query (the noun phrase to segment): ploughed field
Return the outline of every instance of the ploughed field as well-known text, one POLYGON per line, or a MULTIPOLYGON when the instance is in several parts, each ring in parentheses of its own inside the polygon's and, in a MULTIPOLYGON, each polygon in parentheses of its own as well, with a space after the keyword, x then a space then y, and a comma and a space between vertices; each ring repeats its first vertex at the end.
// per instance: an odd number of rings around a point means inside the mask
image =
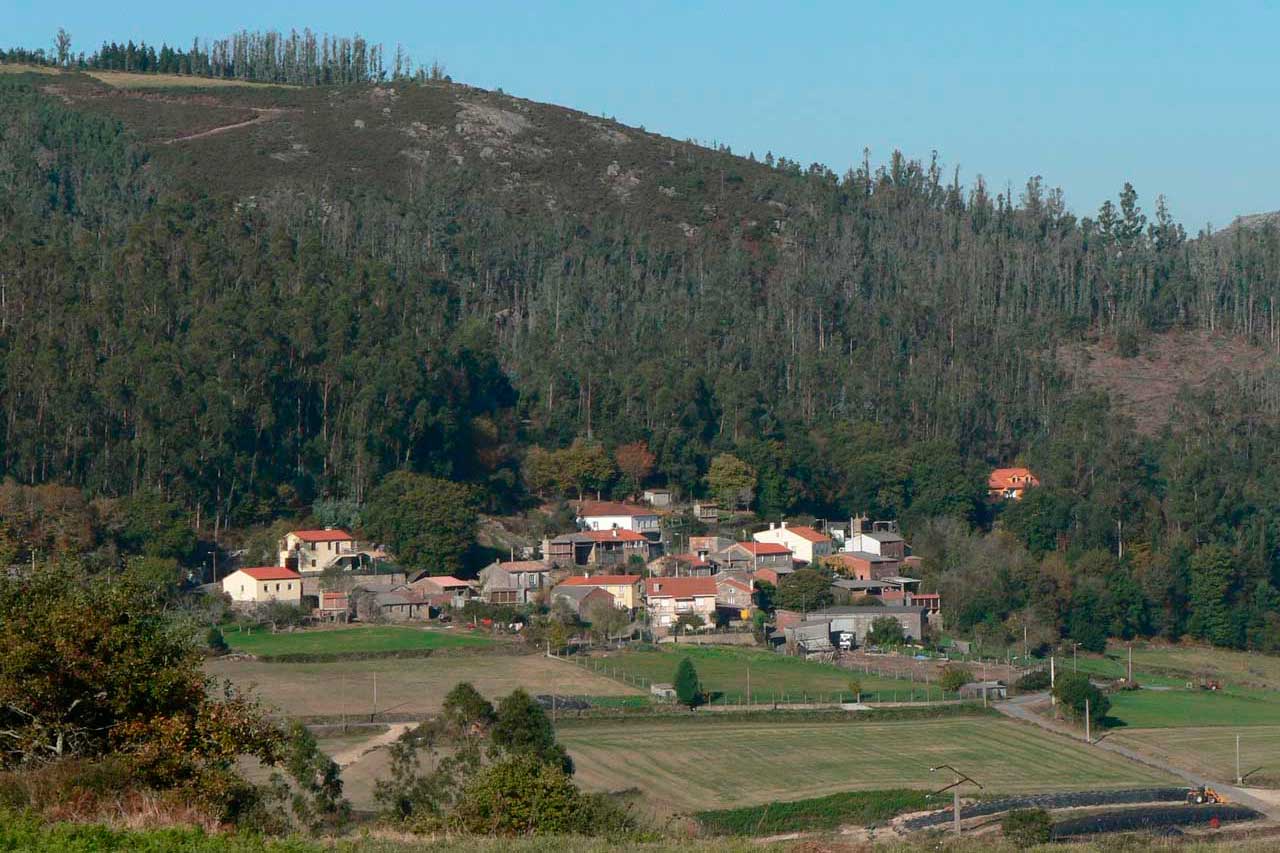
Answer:
POLYGON ((459 629, 440 630, 408 626, 368 626, 272 633, 268 629, 245 632, 229 629, 223 633, 227 643, 234 651, 260 655, 356 653, 407 651, 490 646, 495 642, 489 637, 459 629))
POLYGON ((704 711, 702 716, 654 720, 563 721, 556 731, 576 762, 578 781, 594 791, 638 790, 646 804, 659 814, 747 805, 820 796, 838 791, 901 788, 938 788, 949 781, 928 768, 949 762, 982 783, 990 794, 1011 794, 1171 784, 1171 776, 1100 750, 1089 750, 1067 739, 1011 721, 982 716, 881 722, 788 720, 776 717, 757 720, 717 719, 704 711))

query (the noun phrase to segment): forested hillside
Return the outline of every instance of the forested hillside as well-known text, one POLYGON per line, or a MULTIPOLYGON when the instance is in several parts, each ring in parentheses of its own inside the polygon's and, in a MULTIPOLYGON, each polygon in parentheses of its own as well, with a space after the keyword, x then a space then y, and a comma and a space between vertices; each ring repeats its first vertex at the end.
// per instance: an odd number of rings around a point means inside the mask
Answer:
MULTIPOLYGON (((565 109, 432 79, 332 86, 146 87, 90 71, 9 68, 0 77, 0 473, 26 484, 69 484, 97 497, 155 489, 193 514, 202 531, 266 521, 322 498, 362 499, 388 473, 402 468, 473 483, 493 510, 526 501, 522 464, 530 447, 644 442, 655 456, 653 481, 700 493, 711 458, 729 451, 754 466, 759 512, 899 515, 923 537, 929 519, 948 515, 984 527, 997 520, 981 498, 986 468, 1017 459, 1032 464, 1045 486, 1004 520, 1030 554, 1111 555, 1096 576, 1118 632, 1185 631, 1192 554, 1213 543, 1232 555, 1219 600, 1247 605, 1224 613, 1223 642, 1255 642, 1280 580, 1280 460, 1276 455, 1280 389, 1280 232, 1274 222, 1190 238, 1154 194, 1125 187, 1095 215, 1072 214, 1065 195, 1033 178, 1011 196, 901 155, 842 174, 768 155, 742 157, 565 109), (1091 379, 1087 352, 1149 360, 1165 334, 1192 332, 1258 353, 1248 370, 1227 370, 1181 395, 1144 435, 1091 379)), ((969 625, 1030 607, 1036 579, 968 551, 957 599, 1006 587, 1001 601, 975 603, 969 625)))

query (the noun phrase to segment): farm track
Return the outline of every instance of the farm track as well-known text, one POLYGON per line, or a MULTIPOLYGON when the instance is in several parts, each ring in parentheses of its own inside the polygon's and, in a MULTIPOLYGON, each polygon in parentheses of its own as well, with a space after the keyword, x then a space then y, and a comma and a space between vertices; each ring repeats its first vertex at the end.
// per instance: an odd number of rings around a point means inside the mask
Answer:
POLYGON ((994 707, 1004 715, 1065 737, 1081 746, 1089 746, 1109 752, 1150 768, 1154 768, 1183 779, 1192 787, 1210 785, 1216 788, 1231 800, 1249 807, 1274 820, 1280 819, 1280 807, 1254 796, 1242 788, 1198 775, 1152 756, 1107 740, 1097 740, 1086 744, 1078 732, 1067 726, 1045 718, 1031 710, 1030 705, 1047 700, 1049 693, 1039 693, 1020 697, 1004 702, 996 703, 994 707))
POLYGON ((394 742, 405 732, 415 727, 417 723, 394 723, 389 725, 388 730, 359 743, 332 756, 333 761, 343 768, 355 763, 374 750, 394 742))
POLYGON ((192 134, 177 137, 164 141, 165 145, 192 141, 263 123, 276 119, 287 113, 297 111, 293 110, 274 108, 259 108, 252 108, 257 115, 250 119, 218 127, 192 134))

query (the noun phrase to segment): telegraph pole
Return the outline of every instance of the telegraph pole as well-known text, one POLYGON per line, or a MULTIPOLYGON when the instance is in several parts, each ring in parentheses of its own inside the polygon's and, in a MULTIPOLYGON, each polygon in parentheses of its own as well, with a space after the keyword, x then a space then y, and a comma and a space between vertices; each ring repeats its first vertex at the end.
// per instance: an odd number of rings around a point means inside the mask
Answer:
POLYGON ((936 767, 931 767, 929 772, 936 772, 943 769, 950 770, 954 775, 955 782, 927 796, 932 797, 950 790, 953 792, 953 825, 955 834, 960 835, 962 831, 959 786, 967 781, 982 790, 983 786, 975 780, 948 764, 944 764, 936 767))
POLYGON ((1085 699, 1085 718, 1086 740, 1087 742, 1092 743, 1090 726, 1091 722, 1090 711, 1090 701, 1087 696, 1085 699))
POLYGON ((1236 734, 1235 742, 1236 783, 1238 785, 1242 784, 1242 779, 1240 767, 1240 735, 1236 734))

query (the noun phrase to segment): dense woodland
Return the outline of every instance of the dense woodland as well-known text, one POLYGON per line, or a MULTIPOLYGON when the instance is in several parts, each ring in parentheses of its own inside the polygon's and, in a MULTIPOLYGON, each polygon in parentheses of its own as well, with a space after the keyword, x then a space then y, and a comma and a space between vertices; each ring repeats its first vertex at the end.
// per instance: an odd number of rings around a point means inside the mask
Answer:
MULTIPOLYGON (((703 495, 712 459, 727 453, 749 466, 758 514, 899 517, 961 632, 1006 638, 1030 624, 1047 643, 1066 636, 1097 646, 1099 635, 1193 635, 1235 647, 1280 648, 1280 386, 1273 363, 1247 380, 1225 374, 1211 392, 1184 395, 1162 433, 1143 436, 1105 398, 1063 371, 1060 350, 1089 339, 1138 358, 1147 339, 1177 329, 1202 329, 1253 343, 1270 363, 1280 347, 1280 235, 1274 225, 1189 237, 1160 200, 1144 201, 1129 185, 1092 217, 1073 215, 1063 194, 1034 178, 1012 195, 900 155, 841 174, 671 143, 680 179, 670 190, 704 211, 694 239, 600 189, 600 203, 549 206, 530 189, 495 188, 482 159, 415 171, 394 190, 363 183, 277 186, 252 201, 171 174, 118 120, 43 93, 29 75, 0 76, 0 473, 21 485, 71 487, 91 501, 150 494, 187 514, 202 537, 302 513, 319 499, 363 503, 388 473, 407 471, 469 484, 480 508, 502 513, 584 487, 623 495, 638 485, 614 451, 641 443, 652 458, 640 479, 703 495), (1016 460, 1032 466, 1045 486, 1003 511, 984 502, 986 470, 1016 460), (606 458, 578 480, 539 476, 530 460, 578 443, 606 458), (773 217, 750 216, 733 206, 742 198, 773 217)), ((231 56, 259 55, 256 37, 231 56)))

